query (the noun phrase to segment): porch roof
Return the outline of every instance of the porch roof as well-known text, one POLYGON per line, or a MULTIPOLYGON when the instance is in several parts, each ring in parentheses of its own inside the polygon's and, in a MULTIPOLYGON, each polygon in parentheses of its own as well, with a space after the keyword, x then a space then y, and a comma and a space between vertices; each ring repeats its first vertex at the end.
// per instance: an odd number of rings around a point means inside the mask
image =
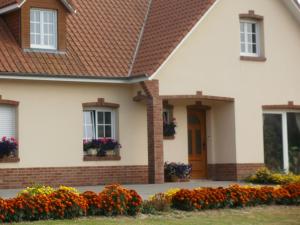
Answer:
POLYGON ((234 98, 228 97, 215 96, 209 95, 202 95, 204 94, 200 91, 199 91, 194 95, 161 95, 162 100, 208 100, 221 101, 230 102, 234 102, 234 98))

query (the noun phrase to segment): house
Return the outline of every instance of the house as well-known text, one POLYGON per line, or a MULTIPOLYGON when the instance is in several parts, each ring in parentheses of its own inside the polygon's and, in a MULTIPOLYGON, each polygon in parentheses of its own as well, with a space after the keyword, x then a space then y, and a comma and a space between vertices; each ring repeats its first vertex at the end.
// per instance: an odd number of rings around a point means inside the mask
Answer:
POLYGON ((93 185, 107 183, 164 183, 164 161, 190 163, 193 168, 192 177, 196 179, 233 180, 242 179, 264 165, 281 170, 300 173, 300 76, 299 72, 300 46, 300 9, 296 0, 139 0, 0 0, 0 137, 14 137, 18 142, 18 150, 0 158, 0 188, 16 188, 38 183, 57 185, 93 185), (122 147, 110 154, 100 156, 86 154, 83 148, 83 141, 101 138, 117 140, 122 147), (173 125, 173 118, 177 119, 175 132, 165 133, 162 125, 173 125))

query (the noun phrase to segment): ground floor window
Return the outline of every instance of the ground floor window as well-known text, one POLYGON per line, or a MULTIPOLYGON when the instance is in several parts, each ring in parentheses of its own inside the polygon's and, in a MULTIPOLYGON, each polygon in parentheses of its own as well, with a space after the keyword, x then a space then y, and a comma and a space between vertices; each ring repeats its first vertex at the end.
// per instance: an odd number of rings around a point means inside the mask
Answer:
POLYGON ((265 163, 270 169, 277 170, 288 171, 296 173, 300 173, 300 112, 274 112, 264 112, 264 145, 265 163))
POLYGON ((0 138, 5 137, 11 138, 11 137, 15 138, 16 136, 16 108, 13 106, 9 106, 1 105, 0 108, 0 138))
POLYGON ((104 138, 115 139, 115 129, 116 131, 115 124, 115 111, 111 109, 102 108, 100 109, 96 109, 84 110, 83 118, 84 122, 84 135, 83 139, 87 140, 91 139, 100 138, 104 138))

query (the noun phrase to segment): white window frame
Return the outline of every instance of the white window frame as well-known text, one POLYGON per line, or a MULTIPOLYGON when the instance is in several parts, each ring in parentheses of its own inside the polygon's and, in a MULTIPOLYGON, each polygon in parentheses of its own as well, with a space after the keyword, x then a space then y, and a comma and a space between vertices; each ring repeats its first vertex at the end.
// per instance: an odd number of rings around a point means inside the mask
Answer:
POLYGON ((290 113, 300 113, 300 111, 294 110, 277 110, 271 111, 273 110, 263 111, 263 115, 268 114, 272 114, 281 115, 282 121, 282 131, 283 149, 283 168, 286 173, 290 172, 289 171, 289 151, 288 132, 288 128, 287 124, 288 124, 287 118, 287 114, 290 113))
POLYGON ((30 27, 32 22, 31 19, 31 11, 38 11, 40 14, 40 33, 41 43, 44 43, 44 35, 45 37, 44 30, 44 12, 50 12, 54 13, 54 45, 36 44, 32 44, 31 35, 31 28, 30 31, 30 48, 35 49, 40 49, 53 50, 57 50, 57 41, 58 37, 57 26, 58 28, 57 19, 57 12, 56 10, 48 9, 35 8, 31 8, 30 11, 30 27))
MULTIPOLYGON (((93 111, 95 112, 95 116, 94 127, 95 137, 96 139, 101 138, 105 138, 103 137, 98 137, 98 125, 100 125, 104 126, 107 124, 98 124, 98 112, 104 112, 102 113, 109 112, 111 113, 111 132, 112 136, 111 139, 116 139, 116 110, 114 109, 109 108, 105 107, 101 107, 103 108, 92 108, 84 109, 83 112, 89 112, 93 111)), ((89 138, 84 137, 84 140, 89 140, 89 138)), ((84 123, 84 130, 85 128, 85 121, 83 121, 84 123)), ((105 129, 104 132, 105 134, 105 129)))
MULTIPOLYGON (((242 19, 244 20, 240 20, 240 55, 242 56, 255 57, 259 57, 261 53, 260 35, 260 24, 258 21, 250 20, 246 20, 242 19), (249 42, 248 38, 248 34, 249 34, 246 28, 245 29, 244 34, 245 42, 244 40, 245 48, 245 52, 242 51, 242 42, 243 44, 241 37, 242 33, 241 26, 242 23, 255 24, 256 28, 256 44, 257 52, 256 53, 252 53, 248 51, 248 44, 254 44, 254 42, 249 42)), ((252 32, 251 34, 253 34, 252 32)))

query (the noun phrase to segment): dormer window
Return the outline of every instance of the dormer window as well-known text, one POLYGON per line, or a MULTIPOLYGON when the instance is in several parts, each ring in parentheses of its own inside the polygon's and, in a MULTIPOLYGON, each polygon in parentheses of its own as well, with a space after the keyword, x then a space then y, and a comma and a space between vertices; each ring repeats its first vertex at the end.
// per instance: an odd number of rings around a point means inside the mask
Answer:
POLYGON ((53 10, 32 8, 31 10, 30 8, 30 48, 35 49, 57 50, 57 11, 53 10))

